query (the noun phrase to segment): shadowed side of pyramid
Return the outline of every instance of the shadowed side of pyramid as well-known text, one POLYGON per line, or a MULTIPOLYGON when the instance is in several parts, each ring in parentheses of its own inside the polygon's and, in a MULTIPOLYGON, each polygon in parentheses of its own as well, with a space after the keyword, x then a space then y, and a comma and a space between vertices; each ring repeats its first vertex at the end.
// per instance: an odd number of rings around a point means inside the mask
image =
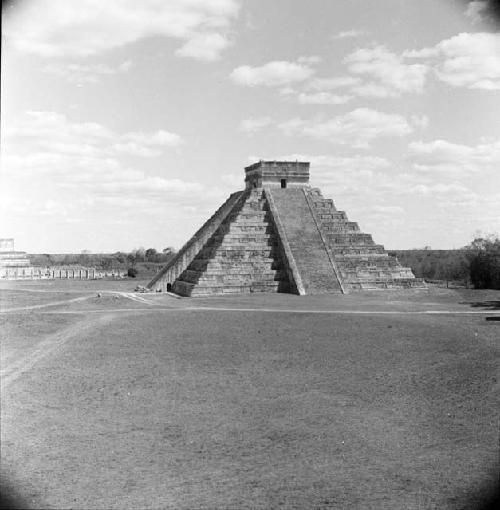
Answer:
POLYGON ((381 245, 376 245, 370 235, 361 232, 357 224, 348 220, 344 212, 336 210, 332 200, 324 199, 319 190, 309 187, 309 162, 261 161, 246 168, 245 191, 234 193, 228 199, 148 285, 150 289, 173 292, 182 296, 198 296, 260 292, 288 292, 298 294, 343 293, 355 290, 395 288, 424 287, 423 282, 415 278, 410 269, 402 267, 396 258, 389 256, 381 245))

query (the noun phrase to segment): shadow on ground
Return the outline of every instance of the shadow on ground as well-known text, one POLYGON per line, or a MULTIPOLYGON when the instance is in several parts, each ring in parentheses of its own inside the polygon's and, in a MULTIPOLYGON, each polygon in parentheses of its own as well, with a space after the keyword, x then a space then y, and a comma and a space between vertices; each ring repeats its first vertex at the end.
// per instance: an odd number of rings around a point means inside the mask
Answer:
POLYGON ((486 301, 464 302, 459 303, 462 304, 468 304, 472 307, 477 308, 482 308, 490 310, 500 310, 500 300, 484 300, 486 301))

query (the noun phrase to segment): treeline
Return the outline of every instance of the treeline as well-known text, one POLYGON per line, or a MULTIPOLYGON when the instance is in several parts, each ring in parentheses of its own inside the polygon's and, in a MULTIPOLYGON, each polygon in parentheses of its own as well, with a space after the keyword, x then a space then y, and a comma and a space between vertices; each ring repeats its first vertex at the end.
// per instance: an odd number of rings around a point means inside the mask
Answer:
POLYGON ((476 288, 500 289, 500 239, 496 235, 486 237, 479 237, 467 246, 461 249, 453 250, 433 250, 428 248, 407 250, 393 250, 388 253, 396 256, 403 266, 410 267, 417 278, 423 278, 427 280, 438 280, 450 282, 457 282, 476 288))
POLYGON ((138 266, 146 266, 149 270, 154 266, 165 264, 175 255, 176 251, 169 246, 160 252, 153 248, 144 249, 144 248, 135 249, 130 252, 117 252, 109 254, 90 254, 86 253, 78 254, 32 254, 28 255, 32 264, 36 266, 63 266, 78 265, 106 270, 117 269, 126 269, 138 266))
POLYGON ((406 267, 410 267, 416 277, 429 280, 461 281, 465 282, 469 276, 467 253, 465 249, 454 250, 411 249, 413 250, 393 250, 388 253, 397 257, 401 264, 406 267))

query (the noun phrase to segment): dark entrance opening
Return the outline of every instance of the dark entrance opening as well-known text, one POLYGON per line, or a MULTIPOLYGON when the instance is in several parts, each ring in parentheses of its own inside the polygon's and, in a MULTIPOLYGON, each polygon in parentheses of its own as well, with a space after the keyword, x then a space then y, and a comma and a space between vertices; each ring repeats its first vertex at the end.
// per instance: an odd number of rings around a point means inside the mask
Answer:
POLYGON ((172 288, 172 284, 171 283, 167 283, 167 292, 171 292, 172 288))
POLYGON ((286 188, 287 186, 286 179, 281 179, 281 188, 286 188))

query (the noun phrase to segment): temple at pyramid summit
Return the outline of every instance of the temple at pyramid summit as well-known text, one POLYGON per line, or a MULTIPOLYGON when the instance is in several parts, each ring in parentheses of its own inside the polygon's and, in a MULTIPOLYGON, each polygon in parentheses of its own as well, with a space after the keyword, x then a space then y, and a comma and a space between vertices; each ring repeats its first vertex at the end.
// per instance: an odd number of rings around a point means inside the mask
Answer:
POLYGON ((356 222, 349 221, 345 212, 337 210, 332 200, 323 198, 319 189, 309 186, 309 162, 260 161, 245 168, 245 189, 231 194, 228 199, 151 281, 147 287, 152 290, 172 292, 182 296, 201 296, 258 292, 284 292, 302 295, 326 293, 346 293, 359 290, 426 287, 423 281, 414 277, 411 269, 402 267, 395 257, 389 256, 382 245, 375 244, 370 234, 363 233, 356 222))

